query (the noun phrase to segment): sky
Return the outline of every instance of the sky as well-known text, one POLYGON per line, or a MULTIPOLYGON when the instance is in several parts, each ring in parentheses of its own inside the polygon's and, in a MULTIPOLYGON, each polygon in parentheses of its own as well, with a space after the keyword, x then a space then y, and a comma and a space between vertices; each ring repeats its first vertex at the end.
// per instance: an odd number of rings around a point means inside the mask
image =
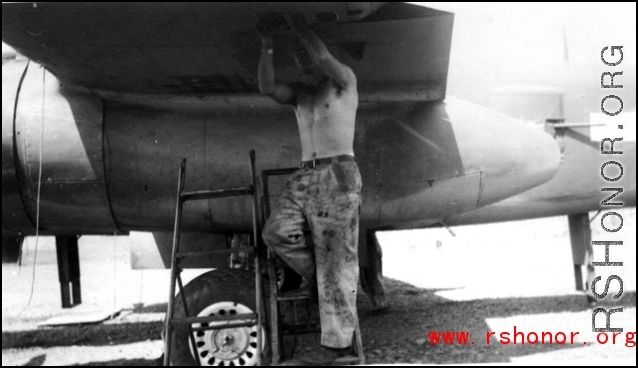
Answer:
POLYGON ((534 61, 554 61, 563 60, 563 33, 567 42, 569 60, 575 62, 596 62, 600 57, 600 50, 605 46, 624 45, 624 61, 636 65, 636 3, 453 3, 428 2, 415 4, 455 13, 452 47, 451 64, 463 59, 484 60, 507 58, 534 61))

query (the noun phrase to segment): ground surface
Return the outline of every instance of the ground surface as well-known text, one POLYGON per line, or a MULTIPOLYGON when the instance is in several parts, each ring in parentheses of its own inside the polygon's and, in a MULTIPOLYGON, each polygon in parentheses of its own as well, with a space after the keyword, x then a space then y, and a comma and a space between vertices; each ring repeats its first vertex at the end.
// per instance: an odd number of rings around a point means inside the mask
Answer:
MULTIPOLYGON (((386 284, 391 307, 386 314, 374 314, 365 296, 359 297, 359 311, 368 364, 398 363, 417 364, 510 363, 527 364, 636 364, 635 348, 625 347, 625 332, 636 330, 636 256, 635 210, 625 210, 623 230, 611 237, 600 230, 599 218, 592 223, 594 240, 624 240, 624 245, 611 249, 611 261, 624 261, 624 266, 612 270, 623 279, 623 298, 613 303, 614 308, 623 306, 623 313, 612 314, 612 326, 625 328, 615 343, 599 344, 591 330, 591 307, 583 295, 572 291, 574 285, 566 217, 511 223, 454 228, 455 238, 445 229, 388 233, 379 236, 384 250, 386 284), (531 332, 579 332, 573 344, 502 345, 496 339, 501 332, 513 332, 514 326, 527 334, 531 332), (428 331, 468 331, 471 335, 467 344, 430 344, 428 331), (486 333, 490 331, 498 332, 487 345, 486 333)), ((82 266, 84 305, 69 312, 61 310, 53 239, 45 238, 39 240, 32 302, 28 304, 32 282, 36 239, 29 239, 24 266, 2 265, 2 365, 83 365, 142 366, 155 365, 162 353, 161 324, 168 292, 168 273, 164 271, 130 271, 127 238, 103 238, 86 237, 80 241, 82 266), (96 311, 122 311, 124 316, 100 325, 52 329, 38 328, 38 324, 50 317, 96 311)), ((597 288, 600 293, 612 269, 599 268, 596 273, 604 278, 597 288)), ((312 346, 312 340, 301 339, 297 345, 297 352, 312 346)), ((603 261, 605 248, 595 250, 596 260, 603 261)), ((615 281, 610 287, 610 295, 619 291, 615 281)), ((202 272, 190 271, 185 278, 191 279, 202 272)), ((602 313, 597 319, 597 325, 605 325, 602 313)))

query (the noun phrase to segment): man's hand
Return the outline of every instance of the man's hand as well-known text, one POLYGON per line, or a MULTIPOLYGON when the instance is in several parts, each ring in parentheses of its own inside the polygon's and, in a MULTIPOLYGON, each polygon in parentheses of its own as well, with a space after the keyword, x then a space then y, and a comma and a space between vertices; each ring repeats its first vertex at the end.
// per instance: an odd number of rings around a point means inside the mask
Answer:
POLYGON ((343 64, 332 55, 321 38, 310 28, 303 14, 299 12, 294 13, 289 13, 285 14, 286 20, 291 27, 295 32, 308 53, 318 65, 322 68, 324 72, 336 81, 342 88, 347 89, 352 87, 356 88, 356 77, 350 68, 343 64))

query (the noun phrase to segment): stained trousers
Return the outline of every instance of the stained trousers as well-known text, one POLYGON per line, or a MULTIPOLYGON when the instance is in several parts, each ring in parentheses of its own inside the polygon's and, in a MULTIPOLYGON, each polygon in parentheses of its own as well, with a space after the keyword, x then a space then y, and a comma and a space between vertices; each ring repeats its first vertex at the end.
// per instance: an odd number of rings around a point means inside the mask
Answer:
POLYGON ((267 246, 294 270, 308 280, 317 280, 319 295, 319 308, 322 334, 321 345, 333 348, 345 348, 351 346, 357 316, 356 301, 359 270, 357 245, 358 239, 362 184, 359 170, 355 162, 341 162, 325 165, 320 165, 312 169, 301 169, 292 174, 287 183, 286 188, 274 206, 272 212, 265 225, 262 236, 267 246), (303 231, 307 226, 311 231, 314 247, 305 242, 303 231))

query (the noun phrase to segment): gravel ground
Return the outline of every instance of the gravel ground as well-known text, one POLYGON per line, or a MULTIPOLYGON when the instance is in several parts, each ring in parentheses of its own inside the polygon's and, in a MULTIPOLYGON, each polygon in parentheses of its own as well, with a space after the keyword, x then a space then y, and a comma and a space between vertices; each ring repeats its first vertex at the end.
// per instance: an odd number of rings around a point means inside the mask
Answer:
MULTIPOLYGON (((536 364, 611 364, 636 365, 635 349, 624 346, 624 333, 616 343, 599 344, 591 330, 591 307, 584 295, 573 291, 573 279, 566 218, 554 218, 513 223, 454 228, 455 238, 444 229, 383 234, 380 239, 385 255, 386 284, 391 307, 385 314, 374 314, 366 297, 359 298, 360 319, 368 364, 466 364, 495 363, 536 364), (512 332, 515 325, 522 332, 579 332, 573 344, 502 345, 494 336, 486 343, 486 332, 512 332), (467 344, 432 344, 427 333, 433 331, 465 331, 471 333, 467 344)), ((80 240, 85 304, 69 312, 61 310, 53 240, 45 237, 39 240, 33 299, 26 311, 31 288, 35 239, 29 239, 29 252, 24 266, 3 265, 2 342, 2 365, 81 365, 144 366, 155 365, 162 352, 160 333, 168 286, 168 273, 164 271, 130 271, 127 238, 86 238, 80 240), (55 329, 38 328, 37 324, 55 315, 121 309, 129 311, 124 317, 101 325, 55 329)), ((623 327, 626 331, 636 331, 635 260, 635 210, 625 210, 625 245, 611 252, 626 264, 617 270, 624 282, 624 296, 613 307, 622 306, 625 310, 612 316, 612 327, 623 327)), ((297 339, 297 352, 313 347, 317 339, 311 336, 297 339)), ((186 279, 195 278, 201 271, 189 271, 186 279)), ((604 255, 604 249, 596 249, 597 259, 604 255)), ((594 227, 594 239, 604 236, 594 227)), ((608 270, 597 270, 598 274, 606 278, 608 270)), ((604 317, 600 315, 597 324, 604 324, 604 317)))

